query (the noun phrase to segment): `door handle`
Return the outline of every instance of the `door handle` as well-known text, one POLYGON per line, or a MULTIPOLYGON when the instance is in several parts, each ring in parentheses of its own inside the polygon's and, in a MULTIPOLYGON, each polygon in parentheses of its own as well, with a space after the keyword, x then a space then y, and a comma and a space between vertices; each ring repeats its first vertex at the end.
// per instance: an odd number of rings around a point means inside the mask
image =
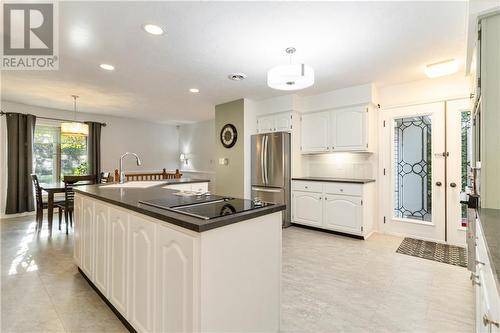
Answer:
POLYGON ((457 186, 456 183, 452 182, 451 184, 450 182, 450 187, 455 188, 457 186))
POLYGON ((434 184, 437 186, 441 186, 442 184, 442 182, 438 181, 434 184))
POLYGON ((257 191, 263 192, 278 193, 282 192, 282 190, 280 189, 273 189, 257 187, 252 187, 252 190, 257 191))

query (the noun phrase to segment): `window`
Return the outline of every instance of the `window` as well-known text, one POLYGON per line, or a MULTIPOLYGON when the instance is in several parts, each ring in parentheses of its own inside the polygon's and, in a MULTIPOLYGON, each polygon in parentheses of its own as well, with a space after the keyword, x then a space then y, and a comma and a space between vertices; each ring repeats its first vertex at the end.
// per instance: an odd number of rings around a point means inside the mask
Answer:
POLYGON ((65 175, 80 175, 87 174, 87 137, 70 136, 62 134, 59 126, 53 125, 41 125, 35 125, 35 131, 33 153, 33 165, 34 173, 38 175, 40 183, 48 183, 61 181, 65 175))

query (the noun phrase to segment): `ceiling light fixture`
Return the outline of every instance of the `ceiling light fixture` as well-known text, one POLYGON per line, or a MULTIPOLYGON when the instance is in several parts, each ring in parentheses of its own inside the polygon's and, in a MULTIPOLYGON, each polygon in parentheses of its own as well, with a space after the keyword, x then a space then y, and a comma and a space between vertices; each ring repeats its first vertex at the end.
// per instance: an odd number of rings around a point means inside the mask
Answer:
POLYGON ((116 68, 112 65, 108 64, 102 64, 98 65, 101 66, 99 67, 105 70, 111 71, 115 69, 116 68))
POLYGON ((162 35, 164 34, 164 30, 159 26, 152 24, 145 24, 143 27, 144 30, 148 33, 154 35, 162 35))
POLYGON ((77 137, 86 136, 88 136, 89 130, 88 125, 84 123, 76 121, 76 100, 80 97, 76 95, 72 95, 73 100, 74 112, 74 122, 63 122, 61 125, 61 133, 65 135, 77 137))
POLYGON ((458 70, 458 62, 454 59, 449 59, 451 60, 447 60, 427 65, 424 71, 426 75, 430 78, 434 78, 438 77, 452 74, 457 72, 458 70))
POLYGON ((300 90, 312 86, 314 83, 314 69, 304 64, 292 64, 292 56, 296 50, 294 47, 289 47, 285 50, 290 56, 290 63, 287 65, 282 65, 271 68, 267 74, 267 83, 270 88, 281 90, 300 90))
POLYGON ((243 73, 231 73, 233 74, 229 74, 228 77, 230 80, 237 81, 241 81, 247 78, 247 75, 243 73))
POLYGON ((192 93, 199 93, 199 89, 195 88, 192 88, 188 90, 192 93))

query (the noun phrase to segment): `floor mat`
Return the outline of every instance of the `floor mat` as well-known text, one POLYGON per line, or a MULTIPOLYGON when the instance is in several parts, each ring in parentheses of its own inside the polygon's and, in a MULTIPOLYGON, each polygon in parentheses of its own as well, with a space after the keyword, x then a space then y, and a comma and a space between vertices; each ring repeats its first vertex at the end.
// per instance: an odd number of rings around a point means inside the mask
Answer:
POLYGON ((405 238, 396 251, 398 253, 436 261, 449 264, 463 267, 467 267, 467 256, 465 248, 428 241, 426 241, 410 238, 405 238))

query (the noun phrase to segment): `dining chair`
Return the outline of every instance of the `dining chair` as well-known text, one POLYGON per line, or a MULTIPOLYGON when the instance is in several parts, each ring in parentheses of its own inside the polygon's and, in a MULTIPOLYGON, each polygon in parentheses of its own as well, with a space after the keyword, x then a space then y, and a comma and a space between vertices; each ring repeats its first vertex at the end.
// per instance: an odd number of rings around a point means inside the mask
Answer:
MULTIPOLYGON (((94 184, 98 181, 96 175, 84 175, 82 176, 64 176, 65 192, 65 199, 64 203, 56 205, 59 209, 59 211, 64 211, 64 216, 66 227, 66 235, 69 231, 69 226, 73 227, 74 196, 74 187, 76 183, 81 182, 87 182, 90 184, 94 184)), ((59 213, 59 230, 61 230, 62 219, 62 215, 63 214, 59 213)))
MULTIPOLYGON (((31 174, 33 185, 35 190, 36 210, 36 217, 37 227, 36 225, 37 230, 41 230, 43 221, 43 209, 46 209, 48 207, 48 203, 43 200, 42 188, 41 187, 38 178, 36 174, 31 174)), ((64 199, 56 198, 54 203, 59 205, 64 203, 64 199)), ((59 209, 59 215, 63 214, 62 213, 61 209, 59 209)))

